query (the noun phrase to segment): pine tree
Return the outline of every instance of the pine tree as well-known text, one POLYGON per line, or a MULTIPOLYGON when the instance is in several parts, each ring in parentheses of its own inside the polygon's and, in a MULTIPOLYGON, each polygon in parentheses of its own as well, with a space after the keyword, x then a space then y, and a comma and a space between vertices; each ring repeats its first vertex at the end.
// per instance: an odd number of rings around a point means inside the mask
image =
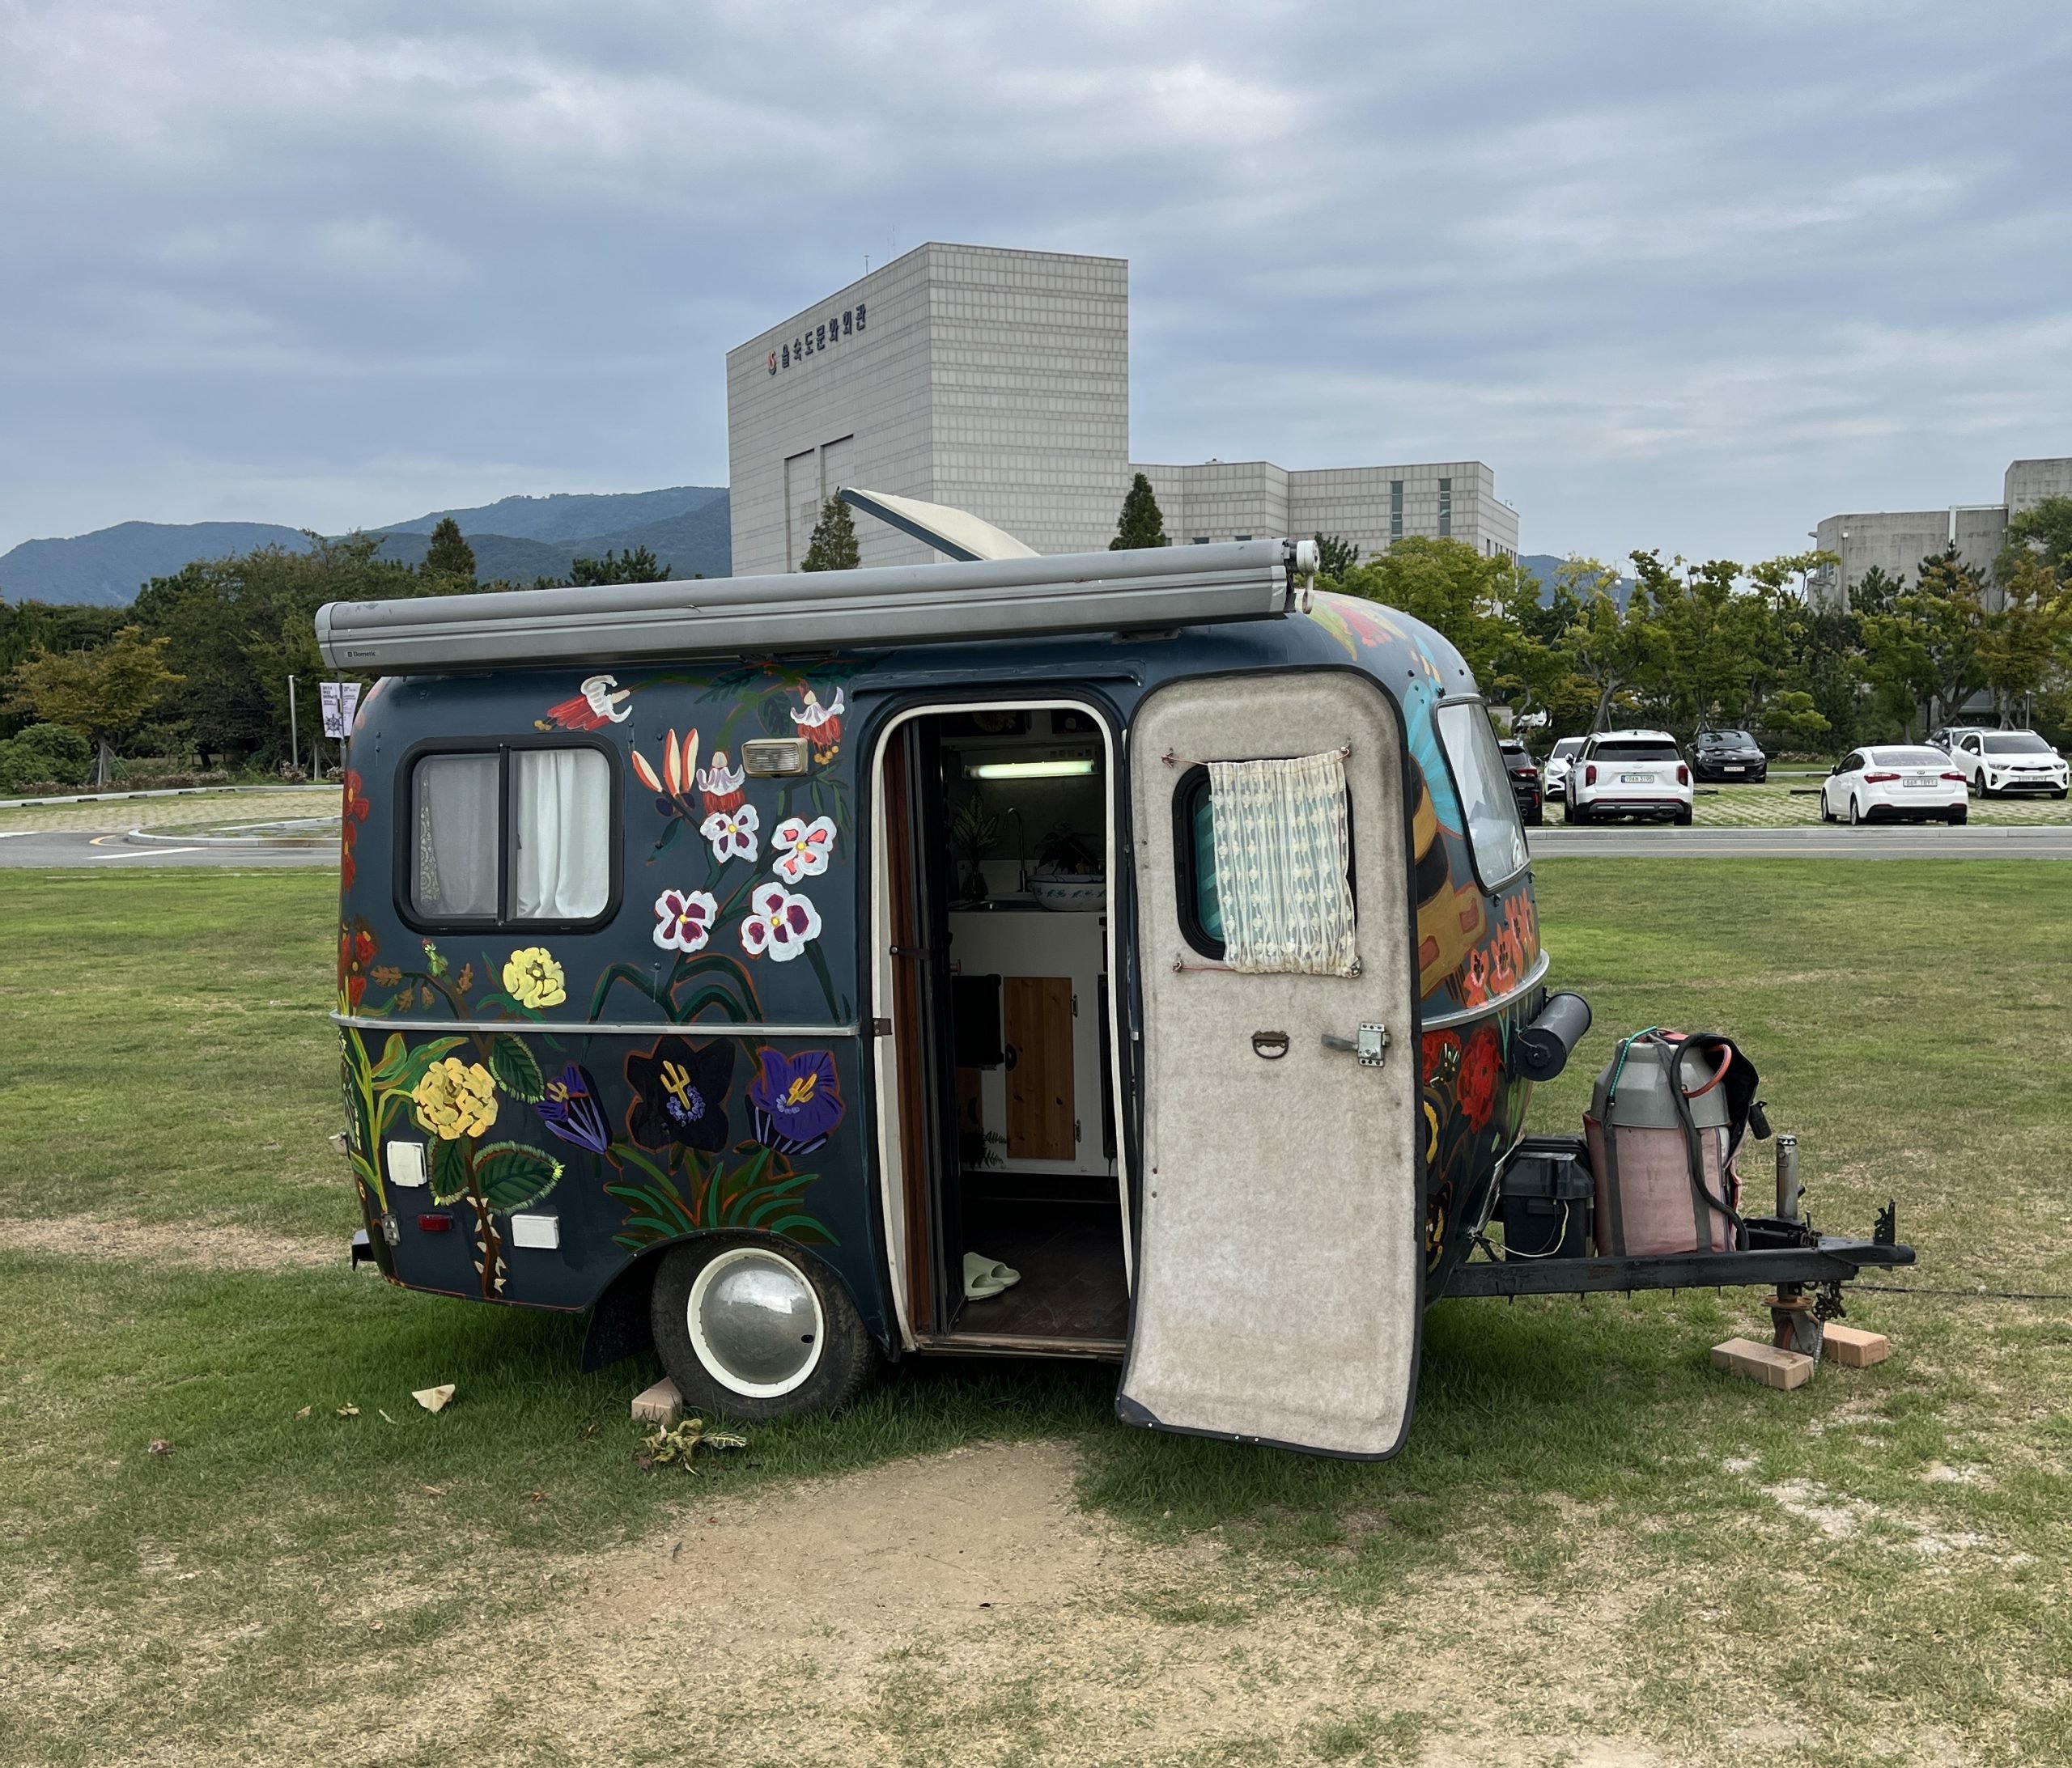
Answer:
POLYGON ((473 582, 476 573, 476 561, 472 550, 452 516, 443 517, 432 532, 428 549, 422 569, 425 575, 461 577, 473 582))
POLYGON ((1148 475, 1138 472, 1126 497, 1118 525, 1118 535, 1109 545, 1111 551, 1167 546, 1171 543, 1163 530, 1162 516, 1148 475))
POLYGON ((838 497, 830 498, 823 507, 800 569, 809 572, 856 569, 860 564, 860 548, 848 505, 838 497))

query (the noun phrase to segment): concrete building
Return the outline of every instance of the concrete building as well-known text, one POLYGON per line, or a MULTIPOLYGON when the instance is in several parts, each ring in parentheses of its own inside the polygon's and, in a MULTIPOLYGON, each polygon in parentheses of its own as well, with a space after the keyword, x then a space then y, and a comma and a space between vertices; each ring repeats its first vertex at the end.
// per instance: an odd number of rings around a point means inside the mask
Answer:
POLYGON ((1989 574, 2005 539, 2010 519, 2053 496, 2072 496, 2072 456, 2015 460, 2003 475, 2003 498, 1998 504, 1957 505, 1930 511, 1859 513, 1831 516, 1819 522, 1814 535, 1819 549, 1839 554, 1841 565, 1814 574, 1808 587, 1817 603, 1846 608, 1855 585, 1874 566, 1895 579, 1914 580, 1922 559, 1955 545, 1964 562, 1989 574))
MULTIPOLYGON (((1150 476, 1175 544, 1274 534, 1338 534, 1372 555, 1405 535, 1450 536, 1488 553, 1517 553, 1518 513, 1496 498, 1493 472, 1480 461, 1291 471, 1265 461, 1138 466, 1129 460, 1127 263, 1118 259, 930 243, 906 254, 728 353, 727 365, 733 570, 739 576, 797 569, 823 503, 846 483, 966 508, 1047 553, 1101 549, 1111 538, 1133 471, 1150 476)), ((857 524, 864 565, 922 562, 934 554, 877 522, 857 524)))

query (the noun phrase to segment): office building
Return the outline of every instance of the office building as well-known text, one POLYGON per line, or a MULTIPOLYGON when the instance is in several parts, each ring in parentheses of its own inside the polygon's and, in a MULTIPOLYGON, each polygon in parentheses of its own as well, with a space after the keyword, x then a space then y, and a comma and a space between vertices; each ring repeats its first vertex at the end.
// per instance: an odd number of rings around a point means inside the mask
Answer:
MULTIPOLYGON (((1370 554, 1410 534, 1452 537, 1487 553, 1517 553, 1518 513, 1497 498, 1492 470, 1480 461, 1291 470, 1263 461, 1140 465, 1130 460, 1127 263, 1119 259, 930 243, 908 253, 728 353, 727 373, 734 573, 749 575, 797 569, 825 500, 843 483, 966 508, 1047 553, 1099 549, 1109 544, 1133 472, 1150 477, 1175 544, 1274 534, 1341 536, 1370 554)), ((873 522, 858 523, 864 565, 918 562, 933 556, 919 544, 873 522)))

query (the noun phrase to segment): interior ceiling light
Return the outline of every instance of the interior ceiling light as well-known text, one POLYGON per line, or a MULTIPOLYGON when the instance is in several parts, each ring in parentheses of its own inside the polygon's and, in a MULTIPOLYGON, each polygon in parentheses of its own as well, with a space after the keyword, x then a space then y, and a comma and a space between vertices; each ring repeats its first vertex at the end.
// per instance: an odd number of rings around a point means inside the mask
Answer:
POLYGON ((1006 780, 1089 776, 1096 773, 1098 763, 1092 758, 987 762, 968 764, 964 767, 965 778, 980 780, 1006 780))

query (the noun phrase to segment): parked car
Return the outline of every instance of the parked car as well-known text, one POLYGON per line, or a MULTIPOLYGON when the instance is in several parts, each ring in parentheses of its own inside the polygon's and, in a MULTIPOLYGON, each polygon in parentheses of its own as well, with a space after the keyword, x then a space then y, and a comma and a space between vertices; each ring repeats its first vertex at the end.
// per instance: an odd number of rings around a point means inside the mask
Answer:
POLYGON ((1853 751, 1837 763, 1822 785, 1819 813, 1823 821, 1942 820, 1960 825, 1968 820, 1968 797, 1964 777, 1940 749, 1926 745, 1873 745, 1853 751))
POLYGON ((1565 783, 1573 760, 1582 750, 1586 740, 1581 737, 1565 737, 1556 741, 1543 766, 1542 781, 1544 798, 1548 799, 1565 799, 1565 783))
POLYGON ((1498 747, 1502 756, 1520 820, 1527 825, 1539 825, 1543 822, 1543 798, 1538 768, 1522 741, 1512 738, 1500 739, 1498 747))
POLYGON ((2019 792, 2045 792, 2061 800, 2068 795, 2068 767, 2065 758, 2033 731, 1968 730, 1959 736, 1949 754, 1968 787, 1983 797, 2019 792))
POLYGON ((1577 825, 1611 816, 1655 816, 1687 826, 1692 822, 1694 797, 1690 770, 1670 734, 1658 731, 1629 730, 1598 733, 1587 739, 1582 751, 1572 764, 1566 789, 1565 821, 1577 825))
POLYGON ((1953 752, 1959 740, 1964 736, 1974 732, 1982 732, 1985 727, 1959 725, 1939 727, 1930 732, 1926 740, 1929 744, 1942 749, 1947 753, 1953 752))
POLYGON ((1700 781, 1722 780, 1763 782, 1767 778, 1767 756, 1747 731, 1738 729, 1701 731, 1695 737, 1689 760, 1693 775, 1700 781))

